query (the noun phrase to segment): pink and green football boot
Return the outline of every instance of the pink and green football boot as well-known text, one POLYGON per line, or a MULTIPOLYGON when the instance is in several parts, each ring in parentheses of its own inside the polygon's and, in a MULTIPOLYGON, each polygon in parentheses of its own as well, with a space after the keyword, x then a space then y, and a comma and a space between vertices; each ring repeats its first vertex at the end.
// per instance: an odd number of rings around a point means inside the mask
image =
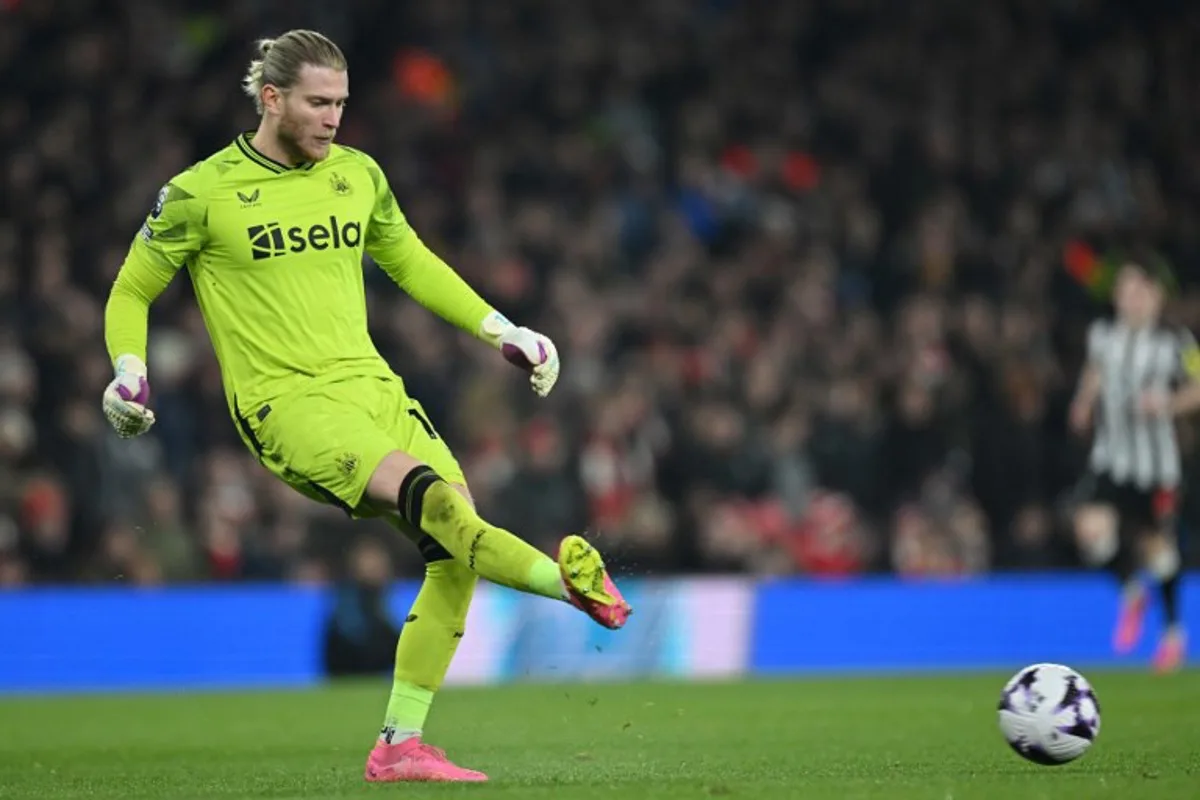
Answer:
POLYGON ((610 629, 618 629, 624 626, 632 610, 610 577, 598 551, 579 535, 568 535, 560 542, 557 559, 564 584, 569 596, 569 601, 599 624, 610 629))

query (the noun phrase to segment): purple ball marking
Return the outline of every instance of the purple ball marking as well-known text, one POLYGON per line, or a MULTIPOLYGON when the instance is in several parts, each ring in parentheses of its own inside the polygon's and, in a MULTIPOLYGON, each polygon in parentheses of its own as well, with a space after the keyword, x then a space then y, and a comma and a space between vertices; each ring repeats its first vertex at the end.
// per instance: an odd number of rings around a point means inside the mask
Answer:
POLYGON ((1053 757, 1045 750, 1040 746, 1019 741, 1007 741, 1011 748, 1019 755, 1028 760, 1040 765, 1049 766, 1058 766, 1066 762, 1064 762, 1053 757))
MULTIPOLYGON (((521 368, 527 371, 531 371, 535 365, 529 359, 521 348, 509 343, 504 343, 500 349, 505 359, 512 364, 521 368)), ((538 346, 540 359, 538 363, 543 363, 546 359, 547 355, 543 344, 539 341, 538 346)))
POLYGON ((135 402, 144 406, 147 404, 149 397, 149 387, 146 379, 140 376, 137 378, 138 384, 137 392, 132 392, 129 386, 124 382, 118 383, 116 389, 118 395, 122 400, 135 402))

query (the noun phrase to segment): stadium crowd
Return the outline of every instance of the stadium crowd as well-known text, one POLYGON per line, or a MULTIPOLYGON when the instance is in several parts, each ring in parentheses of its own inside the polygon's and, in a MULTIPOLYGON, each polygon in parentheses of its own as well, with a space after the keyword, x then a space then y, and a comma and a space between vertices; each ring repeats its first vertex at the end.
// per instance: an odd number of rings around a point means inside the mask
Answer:
POLYGON ((1064 522, 1087 448, 1064 429, 1088 319, 1104 310, 1101 279, 1078 264, 1129 241, 1151 242, 1171 259, 1184 290, 1171 311, 1181 324, 1200 325, 1200 296, 1189 289, 1200 245, 1199 8, 1181 2, 880 0, 568 2, 238 0, 214 3, 127 0, 117 12, 94 0, 0 1, 0 68, 11 82, 0 121, 0 585, 60 581, 329 580, 349 570, 415 575, 419 556, 380 522, 352 522, 276 483, 242 446, 225 409, 216 362, 184 275, 153 307, 149 360, 156 428, 139 440, 117 440, 99 411, 111 370, 102 339, 103 302, 129 243, 165 180, 257 123, 238 83, 255 38, 295 27, 318 28, 340 42, 351 62, 351 100, 339 139, 376 155, 419 234, 503 312, 554 337, 565 363, 558 389, 541 401, 502 359, 413 304, 377 269, 366 267, 373 338, 459 456, 484 516, 548 548, 564 531, 590 530, 621 570, 943 574, 1076 565, 1077 556, 1064 522))

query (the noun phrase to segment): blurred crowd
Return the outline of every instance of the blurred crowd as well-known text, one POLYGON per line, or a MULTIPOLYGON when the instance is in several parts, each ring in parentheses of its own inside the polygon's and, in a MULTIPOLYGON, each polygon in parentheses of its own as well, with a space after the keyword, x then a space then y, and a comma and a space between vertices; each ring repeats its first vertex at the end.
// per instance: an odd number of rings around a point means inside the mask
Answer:
POLYGON ((129 244, 164 181, 258 123, 238 84, 256 37, 312 27, 338 40, 350 59, 351 99, 339 139, 376 155, 416 230, 501 310, 556 339, 565 364, 559 387, 544 401, 496 354, 422 310, 368 264, 369 309, 374 340, 459 456, 483 515, 548 549, 563 532, 587 529, 626 571, 956 575, 999 569, 1077 566, 1066 520, 1088 445, 1064 430, 1088 321, 1105 310, 1104 299, 1063 254, 1150 242, 1170 258, 1185 289, 1170 310, 1176 322, 1200 328, 1200 296, 1190 290, 1200 239, 1200 5, 1104 0, 912 0, 553 2, 546 0, 161 1, 7 0, 0 2, 0 69, 9 81, 0 126, 0 585, 60 581, 331 580, 350 572, 417 575, 418 555, 380 522, 354 523, 276 483, 242 446, 226 413, 215 359, 184 275, 153 306, 149 358, 157 426, 139 440, 119 441, 100 415, 100 396, 112 373, 102 339, 103 301, 129 244))

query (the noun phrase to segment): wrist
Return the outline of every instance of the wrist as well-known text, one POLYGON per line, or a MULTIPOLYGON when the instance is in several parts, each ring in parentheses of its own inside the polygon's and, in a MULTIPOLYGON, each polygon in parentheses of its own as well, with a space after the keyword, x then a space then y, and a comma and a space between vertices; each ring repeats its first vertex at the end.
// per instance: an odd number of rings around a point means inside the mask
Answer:
POLYGON ((116 375, 133 375, 142 377, 146 377, 148 373, 147 367, 141 358, 132 354, 121 354, 114 362, 114 370, 116 375))
POLYGON ((479 328, 478 337, 499 349, 506 335, 517 328, 502 313, 493 310, 482 321, 479 328))

